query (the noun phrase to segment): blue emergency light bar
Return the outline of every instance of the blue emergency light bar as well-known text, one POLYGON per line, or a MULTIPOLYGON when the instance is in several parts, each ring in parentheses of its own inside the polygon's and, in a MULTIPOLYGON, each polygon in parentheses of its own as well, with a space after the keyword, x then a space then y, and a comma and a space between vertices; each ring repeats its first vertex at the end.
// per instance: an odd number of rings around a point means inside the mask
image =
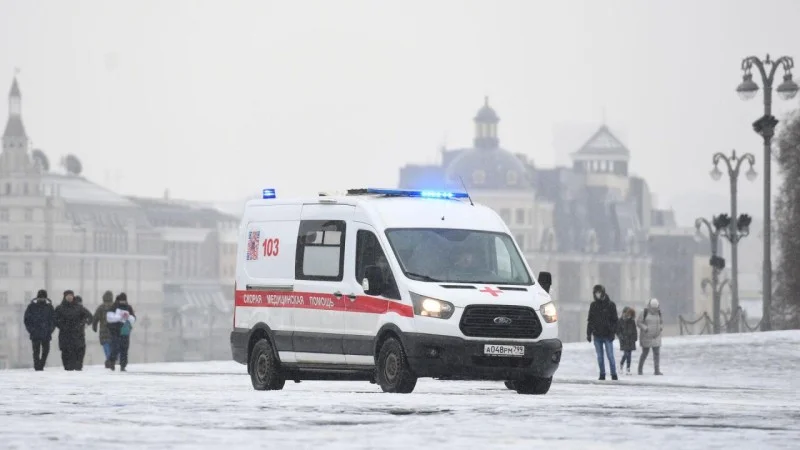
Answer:
POLYGON ((366 188, 367 193, 391 196, 428 198, 443 199, 451 199, 468 198, 468 194, 465 192, 452 192, 446 191, 424 190, 389 189, 375 188, 366 188))
POLYGON ((265 188, 267 189, 262 189, 262 199, 272 199, 276 198, 276 193, 274 188, 265 188))

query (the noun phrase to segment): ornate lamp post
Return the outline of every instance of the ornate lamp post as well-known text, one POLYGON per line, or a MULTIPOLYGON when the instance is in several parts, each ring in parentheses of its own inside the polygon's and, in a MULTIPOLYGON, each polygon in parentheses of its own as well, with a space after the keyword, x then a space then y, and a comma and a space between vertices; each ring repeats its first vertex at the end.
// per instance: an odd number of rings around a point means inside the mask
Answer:
POLYGON ((755 158, 750 152, 738 157, 734 149, 729 157, 720 152, 714 154, 712 160, 714 167, 710 174, 715 181, 720 180, 723 173, 719 168, 720 162, 724 162, 727 167, 727 173, 730 181, 731 207, 731 214, 727 221, 729 222, 728 227, 722 234, 731 244, 731 289, 732 299, 731 306, 734 313, 734 318, 730 323, 731 330, 738 330, 737 323, 739 306, 738 275, 738 241, 749 234, 750 217, 746 215, 737 216, 737 191, 738 179, 742 165, 746 160, 749 164, 749 169, 746 174, 747 180, 754 181, 758 174, 754 171, 755 158), (737 218, 735 221, 730 218, 737 218))
MULTIPOLYGON (((725 260, 718 255, 719 245, 719 238, 724 224, 720 222, 718 217, 713 217, 711 222, 704 218, 698 218, 695 222, 695 227, 699 233, 704 225, 709 235, 709 239, 711 247, 711 257, 709 263, 712 268, 712 277, 710 281, 712 289, 712 305, 713 332, 718 335, 720 331, 720 325, 721 287, 719 281, 719 273, 725 268, 725 260)), ((705 281, 701 286, 705 287, 705 281)))
MULTIPOLYGON (((729 285, 729 280, 725 279, 720 282, 719 279, 713 279, 713 272, 712 274, 712 279, 704 278, 701 283, 701 287, 704 293, 705 293, 710 286, 711 290, 712 296, 712 301, 717 301, 716 305, 721 305, 722 292, 724 291, 725 286, 729 285)), ((720 326, 718 321, 719 317, 714 318, 714 325, 715 333, 719 333, 720 326)), ((717 314, 721 314, 721 306, 714 310, 717 314)))
POLYGON ((754 131, 762 136, 764 148, 764 222, 762 292, 763 299, 762 310, 762 331, 767 331, 771 329, 771 316, 770 318, 772 287, 771 243, 771 143, 778 120, 772 114, 772 93, 775 74, 779 66, 784 67, 784 76, 783 81, 776 89, 777 93, 786 101, 792 98, 798 93, 798 86, 792 79, 791 69, 795 66, 791 57, 783 56, 774 61, 767 55, 763 61, 753 55, 742 60, 743 81, 735 90, 744 101, 754 98, 759 88, 752 78, 752 68, 756 67, 761 77, 764 88, 764 115, 753 123, 754 131))

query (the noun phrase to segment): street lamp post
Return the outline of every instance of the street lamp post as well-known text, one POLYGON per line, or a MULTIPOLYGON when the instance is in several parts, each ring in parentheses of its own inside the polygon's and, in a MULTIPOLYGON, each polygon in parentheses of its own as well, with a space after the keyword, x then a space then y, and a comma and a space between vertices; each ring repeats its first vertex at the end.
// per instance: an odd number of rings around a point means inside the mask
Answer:
MULTIPOLYGON (((718 271, 717 274, 717 278, 715 279, 712 271, 712 279, 704 278, 700 284, 704 294, 709 286, 712 292, 712 302, 716 302, 716 306, 721 304, 722 293, 726 285, 729 285, 729 280, 727 279, 720 282, 718 276, 718 271)), ((719 317, 714 318, 715 333, 719 333, 720 326, 719 325, 719 317)), ((721 306, 720 306, 715 309, 717 315, 721 315, 721 306)))
POLYGON ((759 88, 757 84, 752 80, 752 67, 756 67, 761 77, 764 88, 764 115, 753 123, 754 131, 762 136, 764 149, 764 224, 762 286, 762 331, 769 331, 771 326, 772 267, 771 262, 771 143, 778 120, 772 114, 772 93, 775 74, 779 66, 783 66, 784 70, 783 82, 776 89, 777 93, 786 101, 792 98, 798 93, 798 86, 792 79, 791 69, 794 67, 793 58, 784 55, 773 62, 768 54, 764 61, 755 56, 750 56, 743 59, 741 66, 743 73, 743 81, 737 88, 737 92, 744 101, 754 98, 759 88))
POLYGON ((754 181, 757 175, 754 169, 755 158, 750 152, 738 157, 734 149, 729 157, 720 152, 714 154, 712 160, 714 167, 710 174, 715 181, 721 180, 722 173, 719 169, 719 163, 724 162, 727 167, 727 171, 730 182, 731 208, 730 222, 726 230, 721 233, 731 244, 731 292, 732 296, 731 307, 734 312, 734 318, 730 323, 730 330, 738 330, 738 317, 736 313, 739 309, 738 270, 738 241, 749 234, 750 217, 746 215, 737 216, 738 179, 742 165, 746 160, 749 164, 749 169, 746 174, 746 178, 750 181, 754 181))
POLYGON ((725 266, 725 262, 724 258, 718 256, 718 246, 719 238, 722 228, 717 217, 713 217, 711 222, 704 218, 698 218, 695 222, 695 228, 699 232, 704 225, 707 229, 711 248, 711 255, 709 263, 712 268, 712 277, 710 282, 712 289, 712 308, 713 330, 714 334, 719 334, 720 330, 721 288, 719 282, 719 274, 725 266))

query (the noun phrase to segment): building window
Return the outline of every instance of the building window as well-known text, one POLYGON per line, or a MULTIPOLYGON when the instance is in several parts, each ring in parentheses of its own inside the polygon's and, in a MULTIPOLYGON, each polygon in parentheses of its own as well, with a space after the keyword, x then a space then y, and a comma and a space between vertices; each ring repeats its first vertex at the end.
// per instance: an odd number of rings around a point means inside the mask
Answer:
POLYGON ((33 246, 33 240, 32 236, 28 235, 27 234, 24 238, 24 249, 28 251, 32 250, 33 246))
POLYGON ((8 222, 10 217, 9 210, 4 208, 2 209, 0 209, 0 222, 8 222))
POLYGON ((33 222, 34 218, 33 220, 34 213, 33 215, 33 210, 29 208, 26 208, 24 212, 25 221, 28 222, 33 222))
POLYGON ((3 306, 8 304, 8 292, 6 291, 0 291, 0 305, 4 305, 3 306))
POLYGON ((508 209, 504 209, 499 210, 499 214, 501 218, 507 225, 511 223, 511 211, 508 209))
POLYGON ((520 234, 516 234, 514 238, 516 241, 519 247, 522 251, 525 251, 526 247, 525 246, 525 242, 524 235, 520 234))
POLYGON ((516 220, 517 224, 524 224, 525 222, 525 210, 523 209, 517 209, 516 212, 516 220))
POLYGON ((6 235, 2 235, 4 236, 0 236, 0 250, 8 250, 9 248, 9 237, 6 235))
POLYGON ((8 277, 9 273, 8 263, 6 262, 0 262, 0 277, 8 277))
POLYGON ((297 244, 295 267, 296 279, 328 281, 339 281, 343 280, 344 249, 346 226, 344 221, 309 220, 300 222, 299 236, 297 244))
POLYGON ((24 267, 24 276, 27 277, 32 277, 33 273, 33 266, 32 262, 25 262, 24 267))
POLYGON ((512 170, 507 172, 506 183, 511 186, 518 184, 518 173, 512 170))
POLYGON ((481 170, 478 170, 474 171, 472 176, 473 184, 478 185, 484 184, 486 180, 486 175, 485 171, 481 170))

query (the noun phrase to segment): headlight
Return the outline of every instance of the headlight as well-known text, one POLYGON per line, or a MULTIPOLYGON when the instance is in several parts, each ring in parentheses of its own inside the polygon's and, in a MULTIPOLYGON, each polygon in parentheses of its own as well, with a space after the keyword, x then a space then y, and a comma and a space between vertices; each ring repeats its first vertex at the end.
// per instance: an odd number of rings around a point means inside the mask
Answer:
POLYGON ((411 296, 415 315, 445 319, 449 319, 453 314, 455 310, 454 305, 446 301, 431 298, 412 293, 411 296))
POLYGON ((553 323, 557 321, 557 311, 554 302, 549 302, 540 306, 540 312, 547 323, 553 323))

